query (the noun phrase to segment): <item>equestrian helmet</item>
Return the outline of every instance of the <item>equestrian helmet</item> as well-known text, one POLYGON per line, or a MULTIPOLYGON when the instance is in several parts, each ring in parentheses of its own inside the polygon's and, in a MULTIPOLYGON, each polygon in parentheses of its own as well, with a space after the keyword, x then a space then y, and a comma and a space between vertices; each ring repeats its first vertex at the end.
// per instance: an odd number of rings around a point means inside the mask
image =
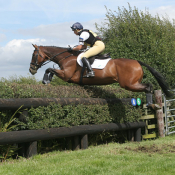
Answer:
POLYGON ((83 27, 81 23, 77 22, 73 24, 71 28, 73 31, 78 29, 81 30, 83 29, 83 27))

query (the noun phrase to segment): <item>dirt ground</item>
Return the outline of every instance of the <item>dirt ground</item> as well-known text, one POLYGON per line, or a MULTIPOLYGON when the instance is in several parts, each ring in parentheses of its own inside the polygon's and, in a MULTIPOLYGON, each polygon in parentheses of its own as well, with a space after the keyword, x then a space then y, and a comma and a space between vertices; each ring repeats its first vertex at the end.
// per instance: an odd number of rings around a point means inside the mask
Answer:
POLYGON ((168 144, 162 145, 158 145, 152 144, 154 145, 144 146, 139 145, 137 148, 125 147, 125 149, 132 151, 147 153, 151 153, 149 154, 155 153, 162 154, 171 153, 175 153, 175 144, 172 145, 168 144))

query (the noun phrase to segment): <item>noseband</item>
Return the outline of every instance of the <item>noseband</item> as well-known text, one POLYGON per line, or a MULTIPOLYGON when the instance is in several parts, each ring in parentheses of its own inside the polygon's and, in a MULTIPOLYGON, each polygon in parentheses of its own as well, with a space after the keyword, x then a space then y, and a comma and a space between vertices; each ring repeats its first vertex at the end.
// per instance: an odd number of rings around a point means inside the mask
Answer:
MULTIPOLYGON (((49 56, 49 59, 45 62, 44 60, 46 59, 44 58, 43 57, 40 53, 39 50, 39 45, 37 51, 37 52, 34 59, 34 62, 30 63, 32 65, 36 68, 34 69, 38 69, 44 65, 45 65, 50 62, 54 60, 53 59, 57 56, 62 54, 69 51, 67 51, 67 50, 57 54, 50 58, 49 56), (43 60, 39 65, 38 62, 38 56, 42 57, 43 59, 43 60)), ((72 55, 74 54, 72 54, 60 60, 58 63, 64 59, 72 55)))
MULTIPOLYGON (((42 61, 39 65, 37 62, 38 62, 38 58, 39 54, 44 60, 43 56, 39 53, 39 47, 38 45, 37 53, 34 58, 34 62, 30 63, 30 64, 35 66, 36 69, 37 67, 37 69, 41 67, 43 63, 42 61)), ((33 56, 34 56, 34 55, 33 54, 33 56)), ((33 59, 32 58, 32 60, 33 60, 33 59)))

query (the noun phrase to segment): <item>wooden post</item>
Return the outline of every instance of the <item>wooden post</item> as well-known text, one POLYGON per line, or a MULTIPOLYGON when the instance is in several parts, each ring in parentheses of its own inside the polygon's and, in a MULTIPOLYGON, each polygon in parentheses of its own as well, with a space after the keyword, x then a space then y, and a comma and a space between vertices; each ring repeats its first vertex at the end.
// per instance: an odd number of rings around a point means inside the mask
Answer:
POLYGON ((33 141, 35 142, 26 143, 28 144, 28 147, 26 149, 26 158, 28 158, 37 154, 37 141, 33 141))
POLYGON ((80 141, 79 136, 74 136, 73 139, 73 148, 71 149, 76 150, 80 149, 80 141))
POLYGON ((155 90, 154 92, 155 96, 155 100, 156 104, 158 104, 160 107, 160 109, 156 110, 157 125, 158 127, 158 136, 161 137, 165 137, 164 128, 164 120, 163 116, 162 101, 162 94, 161 90, 155 90))
POLYGON ((28 158, 37 154, 37 141, 33 141, 35 142, 30 142, 18 144, 18 148, 20 148, 18 152, 19 156, 20 156, 28 158))
POLYGON ((134 142, 132 141, 134 141, 134 131, 135 130, 131 129, 127 131, 127 137, 128 141, 134 142))
POLYGON ((81 139, 81 149, 87 149, 88 147, 88 135, 86 134, 82 136, 81 139))
POLYGON ((66 150, 72 150, 72 137, 67 137, 66 140, 66 150))
POLYGON ((140 142, 141 140, 141 128, 137 128, 136 130, 135 128, 135 132, 134 135, 135 133, 134 140, 135 141, 140 142))
MULTIPOLYGON (((19 156, 20 156, 28 158, 32 156, 37 154, 37 141, 32 141, 34 142, 27 142, 18 144, 19 149, 20 148, 18 152, 19 156)), ((26 116, 28 116, 28 112, 29 111, 25 110, 20 114, 19 119, 19 120, 25 123, 26 123, 26 116)))

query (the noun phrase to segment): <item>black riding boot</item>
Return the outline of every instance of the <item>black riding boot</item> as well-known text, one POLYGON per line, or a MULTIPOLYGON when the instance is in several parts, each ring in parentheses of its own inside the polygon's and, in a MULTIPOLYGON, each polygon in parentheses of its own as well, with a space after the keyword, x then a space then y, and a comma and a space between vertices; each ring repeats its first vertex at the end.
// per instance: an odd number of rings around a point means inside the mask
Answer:
POLYGON ((83 77, 94 77, 95 75, 94 71, 93 71, 89 62, 87 58, 85 57, 82 58, 83 66, 84 64, 86 68, 87 67, 88 72, 86 73, 88 74, 83 77))

